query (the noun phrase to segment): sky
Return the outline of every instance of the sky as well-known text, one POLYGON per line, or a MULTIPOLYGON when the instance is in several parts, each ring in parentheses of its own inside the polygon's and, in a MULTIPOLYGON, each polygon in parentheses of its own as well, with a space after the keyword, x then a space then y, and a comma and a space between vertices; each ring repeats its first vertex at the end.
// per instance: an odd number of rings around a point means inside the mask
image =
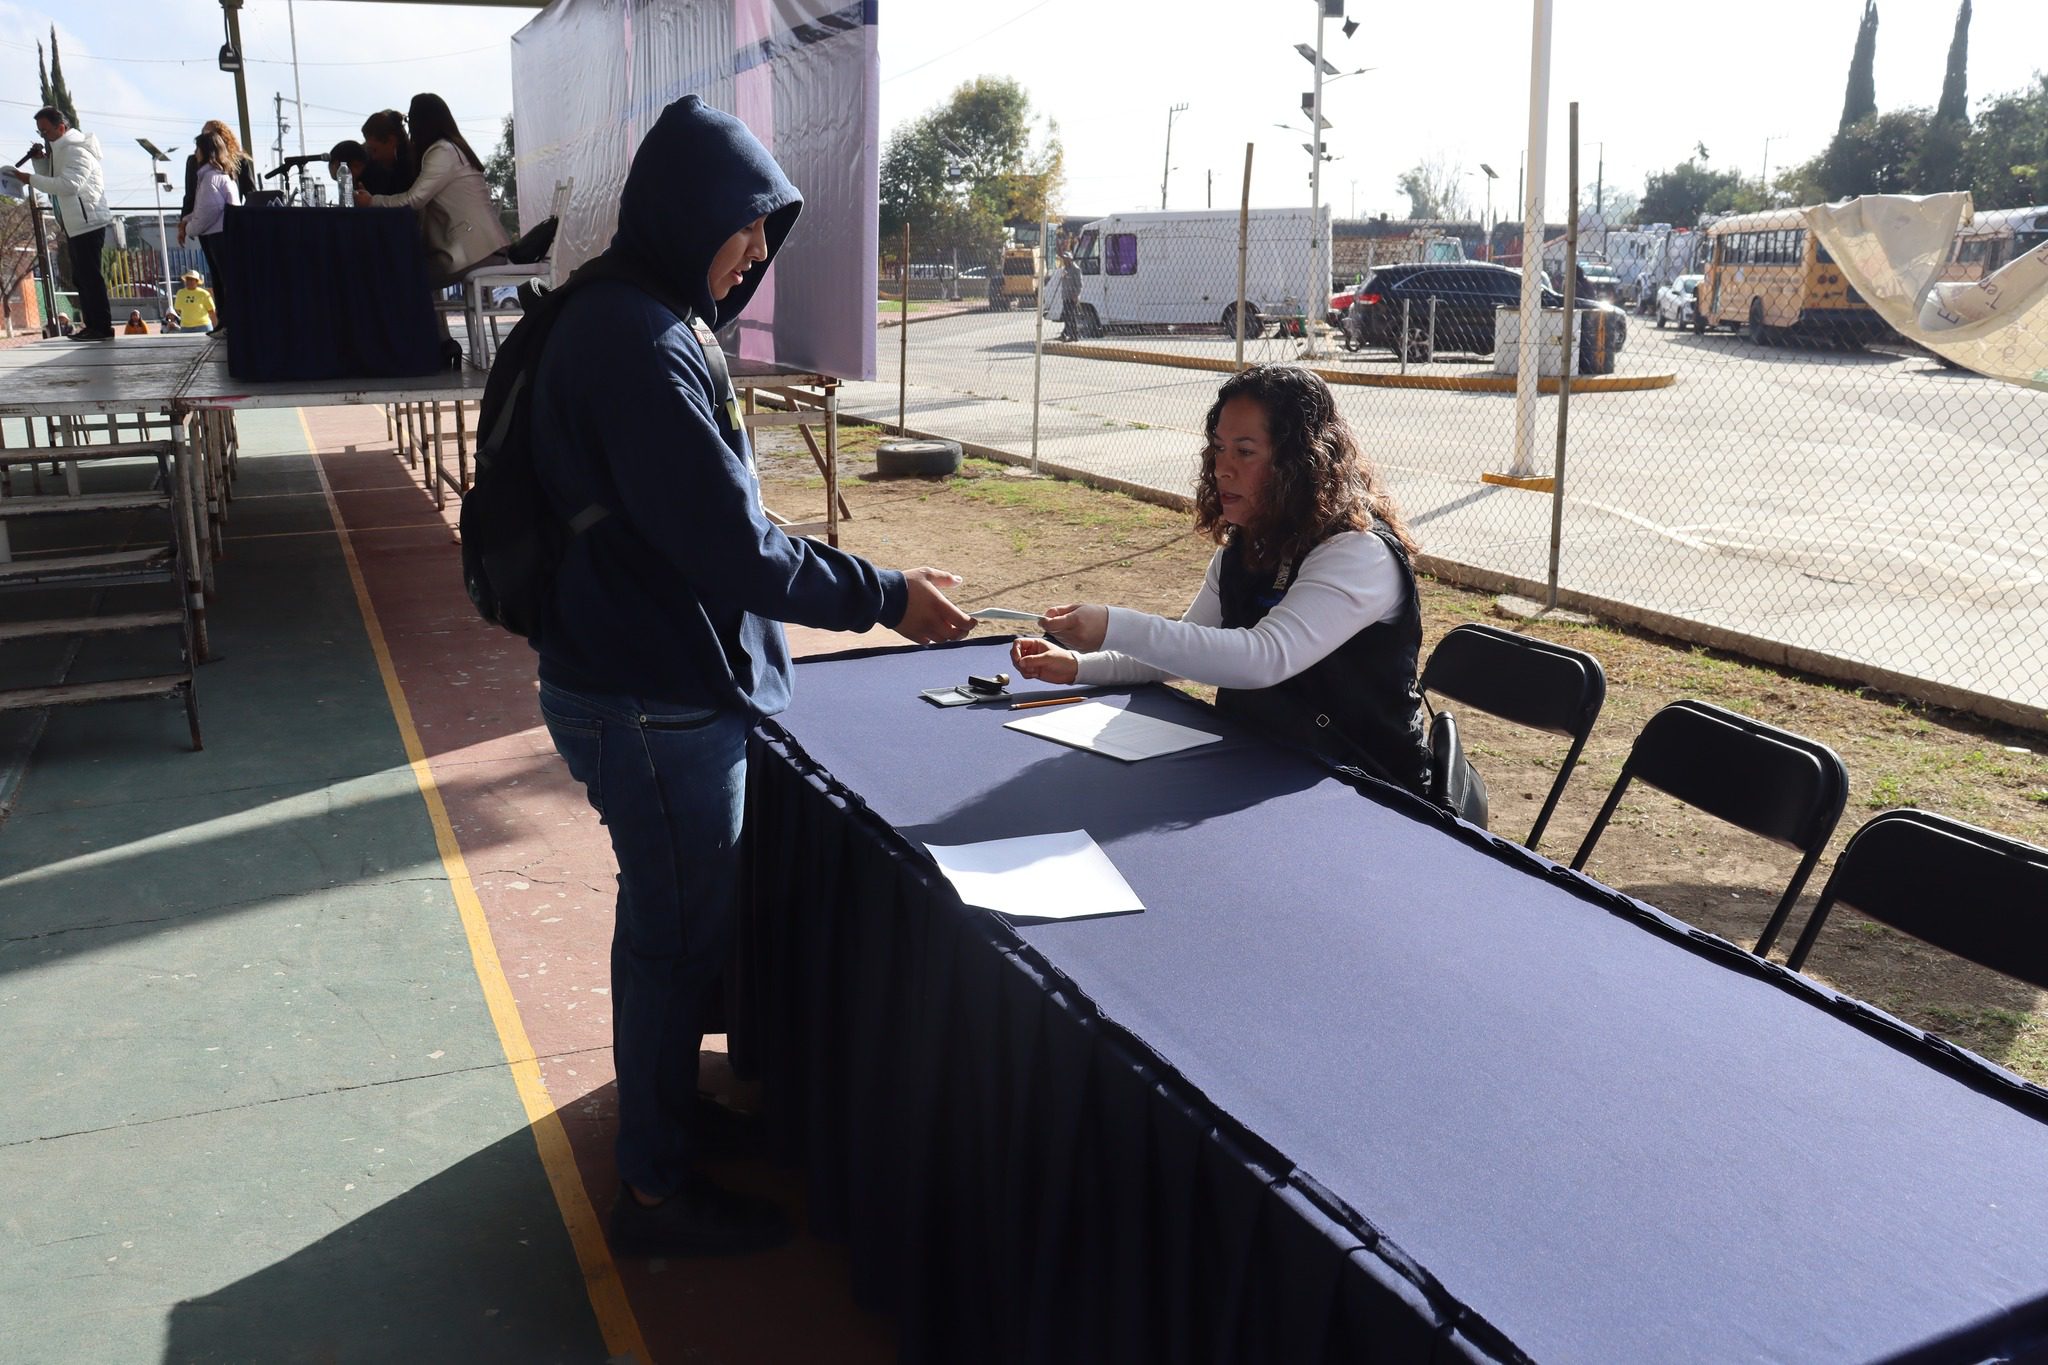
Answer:
MULTIPOLYGON (((1068 158, 1063 211, 1090 214, 1159 206, 1169 106, 1189 105, 1174 121, 1168 205, 1179 209, 1237 202, 1247 141, 1253 144, 1252 202, 1265 207, 1309 202, 1306 118, 1299 105, 1312 71, 1293 44, 1316 41, 1315 0, 880 0, 881 108, 884 135, 980 74, 1015 77, 1056 124, 1068 158)), ((1712 166, 1757 175, 1767 148, 1772 168, 1815 155, 1835 129, 1862 0, 1719 0, 1711 5, 1634 0, 1555 0, 1547 216, 1556 221, 1565 193, 1565 107, 1580 101, 1583 197, 1591 203, 1595 176, 1638 193, 1647 172, 1675 164, 1704 142, 1712 166)), ((1475 209, 1485 201, 1480 162, 1495 168, 1494 215, 1514 218, 1515 174, 1528 134, 1532 0, 1468 0, 1461 6, 1347 0, 1360 29, 1347 40, 1334 20, 1325 27, 1325 57, 1348 76, 1325 84, 1326 151, 1323 197, 1340 216, 1407 213, 1395 178, 1425 157, 1463 167, 1475 209)), ((132 139, 145 135, 170 152, 186 145, 206 117, 234 118, 232 79, 214 66, 223 35, 218 0, 74 0, 41 6, 0 0, 0 114, 18 115, 18 145, 0 143, 10 163, 33 140, 35 45, 55 20, 81 124, 101 135, 116 202, 149 205, 149 162, 132 139)), ((294 8, 308 149, 356 134, 364 115, 427 89, 444 95, 479 152, 496 143, 499 119, 513 107, 508 42, 528 11, 302 0, 294 8)), ((1880 109, 1938 99, 1956 0, 1881 0, 1875 80, 1880 109)), ((2048 4, 2040 0, 1976 0, 1971 35, 1970 100, 2025 85, 2048 55, 2048 4)), ((299 151, 286 0, 246 0, 241 18, 259 163, 274 166, 274 92, 286 96, 286 153, 299 151)))

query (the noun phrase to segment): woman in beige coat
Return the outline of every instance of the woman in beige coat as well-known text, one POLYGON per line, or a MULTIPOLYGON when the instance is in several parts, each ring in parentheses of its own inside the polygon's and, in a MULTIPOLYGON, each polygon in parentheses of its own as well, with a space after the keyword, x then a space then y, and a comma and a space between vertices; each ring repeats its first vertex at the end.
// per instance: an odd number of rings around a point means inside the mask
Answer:
POLYGON ((407 115, 417 172, 411 187, 400 194, 374 195, 358 189, 355 202, 360 206, 409 207, 420 215, 430 274, 436 288, 454 283, 478 266, 503 263, 510 239, 501 222, 478 156, 463 137, 447 104, 440 96, 426 92, 413 97, 407 115))

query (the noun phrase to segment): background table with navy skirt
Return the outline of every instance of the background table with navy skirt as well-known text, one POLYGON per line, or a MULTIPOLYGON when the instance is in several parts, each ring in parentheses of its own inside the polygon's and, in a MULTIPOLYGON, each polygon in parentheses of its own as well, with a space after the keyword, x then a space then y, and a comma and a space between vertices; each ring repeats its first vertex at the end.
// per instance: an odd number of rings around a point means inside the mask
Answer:
POLYGON ((426 259, 416 215, 406 208, 236 208, 225 213, 222 291, 230 374, 238 380, 258 381, 409 377, 435 373, 442 364, 441 332, 434 313, 426 259))
POLYGON ((753 734, 734 1055, 765 1079, 774 1122, 805 1171, 812 1225, 849 1243, 858 1295, 898 1318, 906 1361, 1097 1362, 1546 1360, 1660 1362, 2027 1359, 2048 1345, 2048 1092, 1391 790, 1333 775, 1161 687, 1110 695, 1113 703, 1222 734, 1221 743, 1132 765, 1004 729, 1007 708, 934 709, 915 693, 1001 668, 1001 642, 835 656, 798 665, 795 704, 753 734), (1081 828, 1096 837, 1148 908, 1142 915, 1015 926, 960 904, 921 846, 1081 828))

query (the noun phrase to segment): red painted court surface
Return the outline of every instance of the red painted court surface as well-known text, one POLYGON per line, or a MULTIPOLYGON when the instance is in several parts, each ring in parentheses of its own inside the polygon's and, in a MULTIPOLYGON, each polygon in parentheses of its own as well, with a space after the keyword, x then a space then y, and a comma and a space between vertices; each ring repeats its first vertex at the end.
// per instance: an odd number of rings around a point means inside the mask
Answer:
MULTIPOLYGON (((475 890, 548 1097, 560 1114, 587 1198, 601 1219, 618 1190, 610 1149, 614 1112, 607 977, 615 865, 603 830, 551 747, 537 711, 533 655, 525 643, 478 620, 463 591, 453 530, 458 504, 437 511, 418 474, 397 456, 377 409, 306 410, 307 428, 355 554, 396 675, 475 890)), ((853 1306, 843 1250, 807 1237, 775 1253, 734 1260, 619 1262, 615 1269, 653 1359, 746 1363, 887 1361, 895 1354, 888 1323, 853 1306)), ((801 1186, 790 1174, 755 1163, 723 1167, 719 1177, 769 1194, 801 1221, 801 1186)), ((798 652, 847 647, 859 638, 795 631, 798 652)), ((723 1037, 707 1039, 707 1075, 722 1075, 723 1037)), ((584 1241, 585 1269, 604 1253, 584 1241)))

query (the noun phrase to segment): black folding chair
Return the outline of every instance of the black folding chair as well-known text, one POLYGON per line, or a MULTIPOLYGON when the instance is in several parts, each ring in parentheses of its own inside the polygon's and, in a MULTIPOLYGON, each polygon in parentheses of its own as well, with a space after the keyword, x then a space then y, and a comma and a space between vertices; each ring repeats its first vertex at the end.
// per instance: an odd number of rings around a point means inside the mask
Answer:
POLYGON ((1840 817, 1846 801, 1848 777, 1841 759, 1824 745, 1709 704, 1684 699, 1667 706, 1653 716, 1636 739, 1620 775, 1572 863, 1573 870, 1582 869, 1631 781, 1638 779, 1694 807, 1752 833, 1801 851, 1802 859, 1753 950, 1759 956, 1769 952, 1840 817))
POLYGON ((1859 828, 1842 852, 1787 962, 1795 970, 1801 969, 1833 905, 1839 903, 1952 954, 2048 990, 2048 850, 1934 814, 1905 809, 1883 812, 1859 828))
POLYGON ((1434 648, 1420 678, 1420 689, 1522 726, 1569 738, 1572 742, 1525 843, 1534 850, 1556 807, 1604 703, 1606 687, 1603 668, 1590 654, 1486 625, 1466 624, 1449 631, 1434 648))

